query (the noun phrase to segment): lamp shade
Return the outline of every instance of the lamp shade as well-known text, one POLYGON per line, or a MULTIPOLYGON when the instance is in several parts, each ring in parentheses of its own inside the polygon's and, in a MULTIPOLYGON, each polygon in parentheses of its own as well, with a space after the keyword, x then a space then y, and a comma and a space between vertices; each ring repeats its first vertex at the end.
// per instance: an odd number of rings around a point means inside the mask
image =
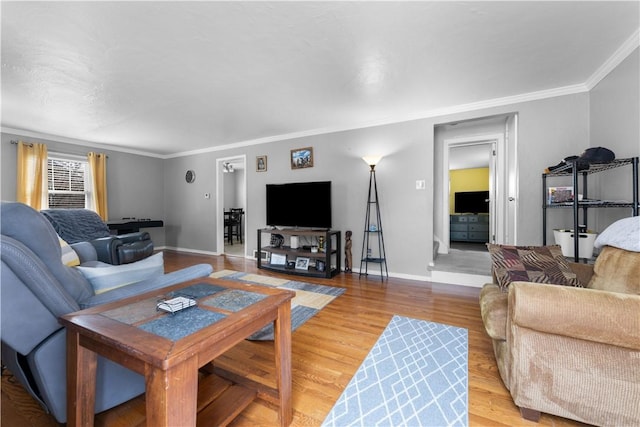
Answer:
POLYGON ((381 161, 382 157, 383 156, 376 155, 373 155, 369 156, 365 156, 361 158, 370 166, 374 166, 378 164, 381 161))

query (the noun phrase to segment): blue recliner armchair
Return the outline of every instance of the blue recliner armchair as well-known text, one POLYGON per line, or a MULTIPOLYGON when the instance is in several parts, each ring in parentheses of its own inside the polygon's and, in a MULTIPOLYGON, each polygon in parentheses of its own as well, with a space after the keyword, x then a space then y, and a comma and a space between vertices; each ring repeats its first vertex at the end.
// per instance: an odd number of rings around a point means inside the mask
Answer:
MULTIPOLYGON (((1 304, 1 338, 2 362, 36 400, 40 402, 60 423, 66 422, 66 332, 58 321, 59 316, 89 307, 106 303, 189 280, 208 276, 213 270, 210 265, 200 264, 147 280, 135 283, 96 295, 91 285, 79 271, 62 263, 59 240, 52 226, 40 213, 21 203, 2 202, 0 206, 1 304)), ((109 409, 143 393, 145 389, 144 377, 99 356, 97 372, 95 413, 109 409)))
POLYGON ((93 245, 97 253, 99 261, 114 265, 130 263, 152 256, 154 247, 149 233, 143 231, 118 235, 111 235, 108 226, 96 212, 86 209, 51 209, 40 211, 49 221, 58 235, 70 244, 86 241, 93 245))

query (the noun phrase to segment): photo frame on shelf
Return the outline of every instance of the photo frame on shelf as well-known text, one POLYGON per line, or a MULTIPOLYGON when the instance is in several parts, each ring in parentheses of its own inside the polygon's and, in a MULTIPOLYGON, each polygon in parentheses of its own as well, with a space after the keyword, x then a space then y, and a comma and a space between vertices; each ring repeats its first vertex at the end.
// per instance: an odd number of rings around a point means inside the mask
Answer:
POLYGON ((313 147, 305 147, 291 150, 291 169, 301 169, 306 168, 313 167, 313 147))
POLYGON ((256 156, 256 171, 259 172, 266 172, 267 170, 267 157, 266 155, 262 155, 260 156, 256 156))
POLYGON ((574 195, 574 191, 573 186, 562 186, 558 187, 548 187, 548 204, 573 202, 574 195))
POLYGON ((282 254, 271 253, 270 262, 273 265, 286 265, 287 259, 286 255, 282 254))
POLYGON ((302 270, 308 270, 309 266, 310 259, 306 257, 297 257, 296 260, 295 269, 302 270))

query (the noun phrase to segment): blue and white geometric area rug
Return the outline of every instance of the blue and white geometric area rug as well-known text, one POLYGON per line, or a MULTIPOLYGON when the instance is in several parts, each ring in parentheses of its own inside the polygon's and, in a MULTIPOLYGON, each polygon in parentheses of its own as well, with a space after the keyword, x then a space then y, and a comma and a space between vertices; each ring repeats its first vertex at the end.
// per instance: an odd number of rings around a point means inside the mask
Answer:
POLYGON ((399 316, 394 316, 365 359, 324 421, 322 426, 468 426, 468 334, 467 329, 399 316))

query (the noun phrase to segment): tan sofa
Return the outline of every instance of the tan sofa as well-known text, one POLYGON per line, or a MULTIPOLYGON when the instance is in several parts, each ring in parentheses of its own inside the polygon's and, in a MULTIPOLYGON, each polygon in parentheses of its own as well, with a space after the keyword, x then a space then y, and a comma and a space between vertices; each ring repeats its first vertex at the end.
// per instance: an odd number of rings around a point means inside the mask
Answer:
POLYGON ((581 288, 525 282, 513 282, 505 293, 495 284, 486 284, 481 291, 480 300, 482 317, 487 333, 492 339, 497 363, 501 377, 524 418, 537 422, 541 412, 552 414, 595 425, 626 426, 640 426, 640 253, 605 246, 593 266, 582 264, 569 264, 586 288, 581 288))

